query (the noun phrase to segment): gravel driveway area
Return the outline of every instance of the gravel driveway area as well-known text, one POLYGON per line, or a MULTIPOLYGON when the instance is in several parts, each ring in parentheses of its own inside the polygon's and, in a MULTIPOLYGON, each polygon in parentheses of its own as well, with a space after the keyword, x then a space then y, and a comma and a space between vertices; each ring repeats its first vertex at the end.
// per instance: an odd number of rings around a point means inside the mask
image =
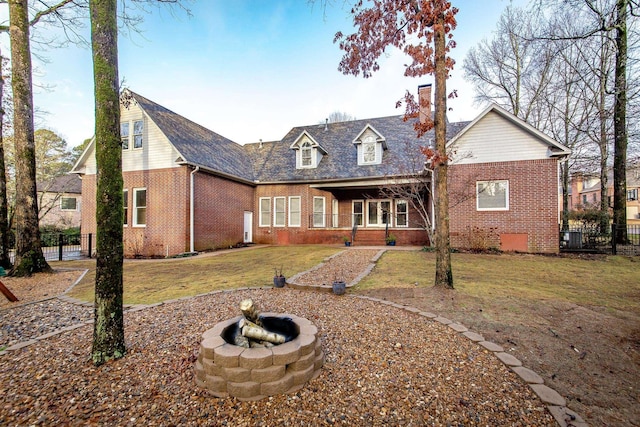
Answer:
POLYGON ((219 292, 155 306, 129 310, 125 314, 127 356, 97 368, 89 361, 93 326, 85 322, 93 308, 52 300, 0 311, 0 323, 3 333, 0 348, 14 341, 35 338, 45 332, 71 322, 79 327, 40 340, 19 350, 5 352, 0 358, 0 425, 39 425, 268 426, 351 425, 372 426, 400 425, 469 426, 557 426, 556 421, 530 387, 490 351, 443 324, 403 308, 349 295, 337 296, 331 294, 289 289, 264 288, 219 292), (293 394, 273 396, 259 401, 242 402, 234 398, 218 399, 195 385, 193 368, 203 332, 221 321, 240 314, 238 304, 245 298, 252 298, 262 311, 289 313, 308 319, 318 327, 325 356, 321 375, 293 394), (58 317, 47 312, 48 305, 58 303, 62 308, 58 317))

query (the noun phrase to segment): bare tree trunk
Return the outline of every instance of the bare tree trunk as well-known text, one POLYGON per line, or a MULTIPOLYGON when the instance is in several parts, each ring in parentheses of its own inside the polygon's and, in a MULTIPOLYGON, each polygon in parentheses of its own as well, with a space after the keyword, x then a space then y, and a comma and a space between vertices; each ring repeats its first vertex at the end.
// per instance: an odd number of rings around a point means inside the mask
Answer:
POLYGON ((616 5, 616 55, 615 74, 616 84, 614 112, 614 158, 613 169, 614 191, 613 223, 617 225, 615 238, 617 243, 622 244, 627 243, 626 190, 626 163, 627 141, 626 116, 627 93, 626 88, 627 42, 627 16, 628 0, 617 0, 616 5))
POLYGON ((97 209, 96 213, 97 231, 97 251, 95 297, 95 313, 92 358, 95 365, 100 365, 111 359, 123 357, 126 351, 124 336, 123 303, 123 184, 121 167, 120 112, 117 49, 117 23, 116 18, 117 0, 90 0, 90 9, 94 74, 95 106, 96 123, 95 128, 97 175, 97 209))
POLYGON ((600 58, 600 66, 601 72, 599 78, 599 98, 598 105, 599 127, 599 139, 598 144, 600 152, 600 186, 601 190, 600 211, 601 211, 599 228, 600 233, 606 233, 609 226, 609 212, 608 189, 608 160, 609 150, 607 134, 607 111, 606 107, 607 85, 607 74, 604 70, 608 69, 607 62, 609 58, 606 54, 607 50, 607 45, 606 34, 601 35, 602 44, 600 58))
POLYGON ((434 121, 435 143, 438 158, 434 165, 435 185, 436 255, 435 286, 453 289, 453 281, 450 250, 449 223, 449 208, 447 178, 448 162, 446 146, 446 85, 447 71, 445 63, 445 46, 444 15, 441 11, 436 18, 434 29, 435 59, 435 108, 434 121))
POLYGON ((0 266, 9 270, 12 266, 9 255, 9 234, 10 230, 9 226, 7 193, 6 178, 6 170, 4 156, 4 142, 3 138, 4 134, 4 101, 3 103, 4 87, 3 68, 2 66, 3 58, 0 52, 0 266))
POLYGON ((30 52, 28 12, 27 0, 9 0, 11 56, 12 60, 12 82, 14 105, 14 130, 16 185, 16 206, 15 210, 16 228, 16 251, 15 264, 11 273, 15 276, 26 276, 36 272, 51 271, 50 267, 43 256, 39 232, 37 199, 33 107, 32 84, 32 70, 30 52))

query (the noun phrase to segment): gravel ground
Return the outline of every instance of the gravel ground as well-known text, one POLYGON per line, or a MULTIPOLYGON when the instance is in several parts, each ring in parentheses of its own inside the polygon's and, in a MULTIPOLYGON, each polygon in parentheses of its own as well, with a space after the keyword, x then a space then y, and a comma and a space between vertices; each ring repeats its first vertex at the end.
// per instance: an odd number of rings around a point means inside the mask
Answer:
POLYGON ((376 249, 354 249, 350 250, 346 250, 337 254, 308 272, 297 275, 290 279, 297 284, 307 286, 322 285, 330 285, 336 280, 342 280, 349 284, 358 277, 371 263, 371 261, 380 251, 376 249))
MULTIPOLYGON (((273 425, 330 425, 543 426, 557 425, 532 390, 490 352, 443 325, 402 309, 347 295, 341 296, 288 289, 269 288, 221 292, 125 313, 127 357, 95 368, 90 361, 92 326, 86 325, 0 356, 0 425, 194 425, 268 426, 273 425), (218 322, 239 314, 238 304, 244 298, 252 298, 263 311, 291 313, 309 319, 318 327, 326 359, 321 375, 293 394, 275 396, 255 402, 242 402, 233 398, 217 399, 195 385, 193 364, 197 355, 202 333, 218 322)), ((51 321, 37 315, 42 309, 39 303, 1 311, 0 326, 23 324, 21 340, 41 333, 36 323, 51 321)), ((78 312, 63 315, 84 319, 88 308, 75 305, 78 312)))

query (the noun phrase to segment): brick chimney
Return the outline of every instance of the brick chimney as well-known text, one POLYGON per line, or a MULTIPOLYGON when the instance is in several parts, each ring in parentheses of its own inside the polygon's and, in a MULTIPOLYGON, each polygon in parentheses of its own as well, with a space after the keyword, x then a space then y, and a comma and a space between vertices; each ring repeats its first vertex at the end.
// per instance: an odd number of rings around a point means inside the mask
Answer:
POLYGON ((431 119, 431 84, 426 84, 418 86, 418 95, 420 108, 419 109, 419 116, 421 124, 427 122, 427 118, 431 119))

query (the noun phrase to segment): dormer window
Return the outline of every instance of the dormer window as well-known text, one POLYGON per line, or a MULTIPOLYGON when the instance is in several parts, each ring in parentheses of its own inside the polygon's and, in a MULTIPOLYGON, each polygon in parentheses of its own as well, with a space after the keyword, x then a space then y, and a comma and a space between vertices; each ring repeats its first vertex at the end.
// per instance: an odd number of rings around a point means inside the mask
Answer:
POLYGON ((300 152, 301 160, 301 166, 306 167, 311 167, 312 163, 312 149, 311 144, 307 141, 305 141, 302 145, 300 152))
POLYGON ((302 133, 290 147, 291 149, 296 150, 296 169, 316 168, 322 159, 323 155, 328 154, 307 131, 303 131, 302 133))
POLYGON ((362 143, 363 159, 363 163, 375 163, 376 157, 376 142, 373 136, 369 134, 362 143))
POLYGON ((370 125, 366 125, 364 128, 353 141, 357 148, 357 153, 358 165, 370 165, 381 164, 382 162, 383 151, 387 149, 386 141, 385 138, 370 125))

